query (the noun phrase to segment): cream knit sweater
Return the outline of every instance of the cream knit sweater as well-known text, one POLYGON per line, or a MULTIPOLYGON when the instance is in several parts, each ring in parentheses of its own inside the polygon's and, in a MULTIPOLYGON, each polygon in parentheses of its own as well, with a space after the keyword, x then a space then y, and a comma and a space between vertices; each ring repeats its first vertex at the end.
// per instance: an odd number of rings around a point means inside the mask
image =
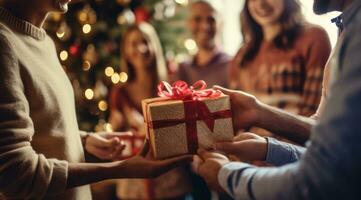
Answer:
POLYGON ((66 190, 66 186, 68 170, 68 162, 84 162, 84 156, 75 111, 74 99, 72 87, 59 62, 53 42, 44 31, 14 16, 5 9, 0 8, 0 192, 10 199, 92 199, 89 186, 80 187, 70 190, 66 190))

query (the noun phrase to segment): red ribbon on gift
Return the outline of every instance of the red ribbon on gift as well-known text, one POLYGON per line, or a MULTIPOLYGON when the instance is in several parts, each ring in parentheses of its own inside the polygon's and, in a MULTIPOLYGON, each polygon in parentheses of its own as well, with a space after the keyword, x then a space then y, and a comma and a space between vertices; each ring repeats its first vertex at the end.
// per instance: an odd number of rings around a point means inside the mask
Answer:
POLYGON ((183 81, 177 81, 171 86, 168 82, 164 81, 161 82, 158 86, 158 96, 163 97, 164 97, 175 100, 200 100, 204 98, 215 98, 221 96, 221 91, 212 89, 205 89, 207 88, 207 84, 203 80, 199 80, 189 87, 187 83, 183 81))
POLYGON ((188 149, 191 153, 196 153, 198 147, 197 126, 196 124, 198 120, 204 121, 208 128, 213 132, 214 130, 215 119, 230 118, 232 115, 230 110, 219 111, 211 113, 205 102, 199 101, 207 98, 217 98, 223 94, 218 90, 208 89, 206 83, 202 80, 195 82, 190 88, 187 83, 183 81, 178 81, 171 85, 165 81, 161 82, 158 86, 158 96, 166 98, 161 101, 169 99, 176 100, 182 100, 184 104, 185 119, 175 119, 159 120, 153 121, 148 123, 148 128, 152 128, 155 129, 173 126, 182 123, 186 124, 187 139, 188 149))

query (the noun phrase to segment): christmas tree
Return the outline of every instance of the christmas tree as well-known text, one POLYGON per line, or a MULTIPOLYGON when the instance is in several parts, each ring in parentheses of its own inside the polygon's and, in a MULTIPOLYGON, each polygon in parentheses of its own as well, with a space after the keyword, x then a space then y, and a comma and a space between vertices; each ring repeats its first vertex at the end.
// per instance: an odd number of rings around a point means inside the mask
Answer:
POLYGON ((90 131, 111 130, 110 125, 106 121, 109 112, 107 101, 109 88, 114 84, 120 84, 127 82, 127 74, 119 71, 120 57, 121 57, 119 48, 122 35, 127 28, 127 26, 144 21, 151 23, 157 31, 165 54, 169 63, 169 68, 170 72, 174 71, 174 63, 183 59, 193 47, 185 28, 186 8, 189 0, 88 0, 90 1, 76 3, 70 6, 67 15, 55 13, 50 16, 45 26, 50 36, 55 40, 60 60, 72 83, 74 90, 77 107, 78 118, 80 129, 90 131))

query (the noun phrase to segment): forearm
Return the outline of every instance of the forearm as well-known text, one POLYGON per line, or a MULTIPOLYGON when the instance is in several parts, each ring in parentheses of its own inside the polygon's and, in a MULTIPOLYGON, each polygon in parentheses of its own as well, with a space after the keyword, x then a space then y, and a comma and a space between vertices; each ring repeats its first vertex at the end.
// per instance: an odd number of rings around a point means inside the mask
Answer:
POLYGON ((311 129, 315 124, 315 120, 310 118, 292 114, 277 108, 260 103, 262 104, 259 106, 258 119, 256 125, 259 127, 266 129, 274 133, 284 137, 292 141, 296 142, 300 144, 304 144, 308 139, 310 135, 311 129))
MULTIPOLYGON (((279 200, 286 199, 348 199, 358 190, 353 181, 358 179, 354 175, 354 168, 344 168, 344 170, 340 170, 341 166, 345 166, 345 163, 353 156, 345 156, 339 153, 345 148, 336 148, 332 145, 327 145, 327 142, 319 141, 323 144, 311 145, 300 161, 280 167, 269 167, 263 168, 241 163, 232 162, 227 164, 222 167, 218 174, 218 181, 221 186, 225 190, 235 199, 252 199, 259 200, 264 199, 271 200, 275 199, 279 200), (336 164, 333 158, 342 159, 336 164)), ((354 166, 357 161, 354 159, 350 166, 354 166)), ((316 138, 318 140, 324 138, 316 138)), ((345 155, 349 155, 347 151, 345 155)))
POLYGON ((69 163, 68 170, 67 189, 69 189, 75 187, 89 184, 101 181, 106 179, 119 178, 123 178, 124 176, 123 170, 120 169, 122 164, 122 160, 117 162, 99 163, 69 163))

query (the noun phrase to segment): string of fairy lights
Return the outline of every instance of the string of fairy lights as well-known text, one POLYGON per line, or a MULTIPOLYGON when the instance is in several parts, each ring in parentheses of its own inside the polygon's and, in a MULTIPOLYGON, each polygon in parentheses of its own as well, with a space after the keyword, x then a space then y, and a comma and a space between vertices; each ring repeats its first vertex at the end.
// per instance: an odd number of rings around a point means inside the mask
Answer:
MULTIPOLYGON (((105 48, 114 49, 118 48, 118 52, 110 52, 116 61, 107 64, 99 62, 104 48, 99 47, 98 41, 92 38, 98 33, 100 29, 108 34, 121 35, 120 33, 113 33, 115 30, 108 29, 103 23, 108 23, 107 20, 102 19, 95 6, 85 3, 82 7, 70 14, 76 18, 76 22, 70 21, 60 14, 55 13, 51 15, 50 19, 58 24, 53 30, 55 36, 60 44, 58 47, 59 57, 64 69, 77 70, 76 76, 80 76, 73 61, 80 62, 81 70, 89 73, 96 70, 98 75, 102 69, 101 78, 96 78, 95 84, 80 84, 80 78, 74 78, 78 86, 73 90, 79 93, 78 98, 84 99, 82 101, 92 106, 88 111, 94 115, 100 116, 98 124, 94 129, 111 130, 111 126, 106 122, 104 113, 108 111, 109 107, 107 99, 109 84, 125 84, 128 80, 128 74, 118 70, 120 62, 119 56, 119 44, 114 42, 109 42, 105 44, 105 48), (92 108, 94 105, 96 110, 92 108)), ((185 8, 191 0, 153 0, 152 12, 147 13, 141 5, 139 10, 129 7, 131 0, 113 0, 123 7, 115 19, 117 30, 132 24, 137 23, 137 17, 146 17, 151 14, 152 20, 159 21, 165 21, 175 16, 177 7, 185 8)), ((186 49, 187 53, 176 53, 169 51, 165 52, 166 58, 174 57, 175 62, 179 63, 185 59, 187 54, 194 54, 197 50, 197 46, 193 39, 188 36, 177 43, 186 49)), ((97 3, 107 4, 110 2, 103 0, 93 0, 97 3)))

